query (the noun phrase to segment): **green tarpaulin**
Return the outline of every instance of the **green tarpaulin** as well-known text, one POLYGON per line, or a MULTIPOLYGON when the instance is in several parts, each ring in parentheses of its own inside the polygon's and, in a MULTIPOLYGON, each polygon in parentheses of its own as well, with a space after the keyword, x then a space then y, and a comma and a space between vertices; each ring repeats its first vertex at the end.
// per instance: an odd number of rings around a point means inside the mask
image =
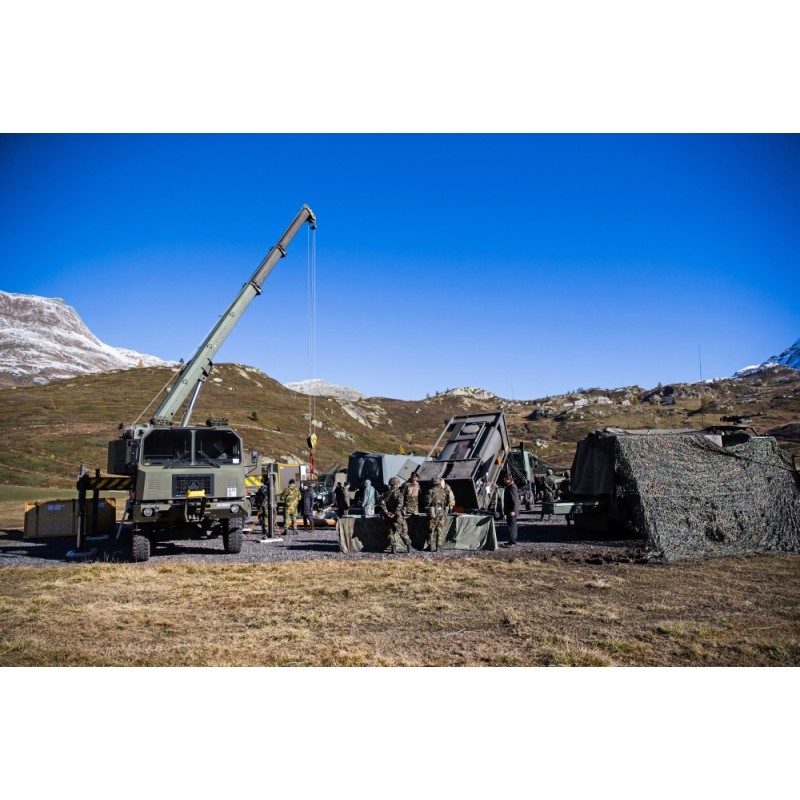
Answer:
MULTIPOLYGON (((446 537, 441 549, 478 550, 496 550, 498 546, 493 517, 489 515, 473 515, 460 514, 449 516, 445 530, 446 537)), ((341 552, 383 552, 389 548, 389 542, 386 521, 378 516, 364 517, 345 517, 338 519, 337 527, 341 552)), ((424 548, 428 535, 428 517, 422 513, 407 517, 408 529, 413 547, 420 550, 424 548)), ((402 548, 402 543, 398 542, 398 546, 402 548)))

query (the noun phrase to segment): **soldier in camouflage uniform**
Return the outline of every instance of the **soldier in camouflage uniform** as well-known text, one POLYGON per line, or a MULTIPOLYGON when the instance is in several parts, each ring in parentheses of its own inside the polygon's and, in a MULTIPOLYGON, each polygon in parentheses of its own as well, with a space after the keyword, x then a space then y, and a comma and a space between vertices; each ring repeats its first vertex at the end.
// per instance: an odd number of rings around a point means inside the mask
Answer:
POLYGON ((266 535, 268 532, 268 516, 269 512, 268 503, 268 491, 266 485, 261 485, 254 497, 253 504, 257 517, 262 529, 262 534, 266 535))
POLYGON ((300 491, 297 487, 293 478, 281 494, 281 500, 284 505, 284 533, 288 533, 290 523, 291 525, 291 530, 296 533, 298 532, 297 525, 297 510, 301 497, 300 491))
POLYGON ((404 508, 406 516, 419 513, 419 499, 420 487, 417 473, 413 473, 408 480, 403 486, 404 508))
POLYGON ((543 498, 545 502, 555 502, 558 494, 558 484, 555 482, 553 470, 548 468, 544 480, 544 487, 543 498))
POLYGON ((429 519, 429 527, 428 548, 431 552, 437 550, 443 543, 443 534, 447 519, 447 513, 455 506, 455 499, 451 489, 447 486, 442 478, 434 478, 433 484, 426 497, 426 506, 429 519))
MULTIPOLYGON (((540 517, 540 521, 543 520, 545 513, 545 504, 556 502, 558 493, 558 487, 553 476, 554 475, 553 470, 548 468, 543 483, 542 506, 540 517)), ((548 514, 548 521, 550 518, 550 514, 548 514)))
POLYGON ((398 536, 406 547, 409 554, 414 551, 407 531, 407 527, 403 510, 404 506, 403 493, 400 487, 400 478, 394 477, 389 480, 389 490, 381 496, 379 503, 379 510, 387 521, 388 525, 387 530, 392 554, 396 553, 398 536))

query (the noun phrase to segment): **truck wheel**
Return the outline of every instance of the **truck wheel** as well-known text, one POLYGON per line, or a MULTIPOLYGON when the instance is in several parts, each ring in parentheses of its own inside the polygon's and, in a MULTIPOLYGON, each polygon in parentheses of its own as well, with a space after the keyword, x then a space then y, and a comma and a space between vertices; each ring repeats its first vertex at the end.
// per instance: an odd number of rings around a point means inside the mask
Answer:
POLYGON ((223 535, 222 533, 224 553, 235 554, 241 552, 243 541, 243 536, 242 527, 243 521, 240 517, 223 520, 223 535))
POLYGON ((131 538, 131 557, 133 562, 142 562, 146 561, 150 558, 151 544, 149 539, 145 536, 136 533, 132 533, 131 538))

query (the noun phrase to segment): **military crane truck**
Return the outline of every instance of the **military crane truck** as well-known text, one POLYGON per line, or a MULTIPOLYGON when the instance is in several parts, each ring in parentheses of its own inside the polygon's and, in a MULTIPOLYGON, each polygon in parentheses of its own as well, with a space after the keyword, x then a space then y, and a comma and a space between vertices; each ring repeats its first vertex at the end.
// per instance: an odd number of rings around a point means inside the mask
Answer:
POLYGON ((221 535, 225 553, 238 553, 242 547, 244 523, 251 511, 246 486, 247 473, 256 466, 248 463, 241 437, 228 424, 226 419, 209 419, 205 425, 191 425, 190 419, 200 389, 212 370, 212 360, 252 300, 262 292, 262 284, 277 262, 286 255, 286 249, 300 228, 306 223, 316 230, 316 218, 309 206, 303 206, 279 241, 273 247, 183 368, 163 401, 147 424, 133 424, 125 428, 120 438, 108 444, 108 471, 113 474, 132 476, 133 484, 124 519, 131 528, 131 556, 134 561, 147 561, 155 543, 160 540, 209 538, 221 535), (175 416, 188 398, 188 403, 179 424, 175 424, 175 416))

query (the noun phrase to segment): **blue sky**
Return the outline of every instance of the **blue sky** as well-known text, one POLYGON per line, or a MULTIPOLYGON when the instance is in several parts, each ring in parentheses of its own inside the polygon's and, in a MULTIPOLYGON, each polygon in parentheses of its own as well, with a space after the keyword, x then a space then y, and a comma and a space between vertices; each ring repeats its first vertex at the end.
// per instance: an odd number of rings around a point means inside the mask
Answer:
POLYGON ((302 230, 216 358, 257 367, 283 383, 315 376, 374 395, 413 400, 455 386, 479 386, 505 397, 532 399, 581 387, 643 386, 724 376, 776 354, 800 337, 800 135, 505 134, 19 135, 0 137, 0 229, 1 289, 64 299, 103 342, 174 360, 189 356, 305 202, 319 217, 316 244, 316 340, 314 364, 309 357, 307 233, 302 230))

